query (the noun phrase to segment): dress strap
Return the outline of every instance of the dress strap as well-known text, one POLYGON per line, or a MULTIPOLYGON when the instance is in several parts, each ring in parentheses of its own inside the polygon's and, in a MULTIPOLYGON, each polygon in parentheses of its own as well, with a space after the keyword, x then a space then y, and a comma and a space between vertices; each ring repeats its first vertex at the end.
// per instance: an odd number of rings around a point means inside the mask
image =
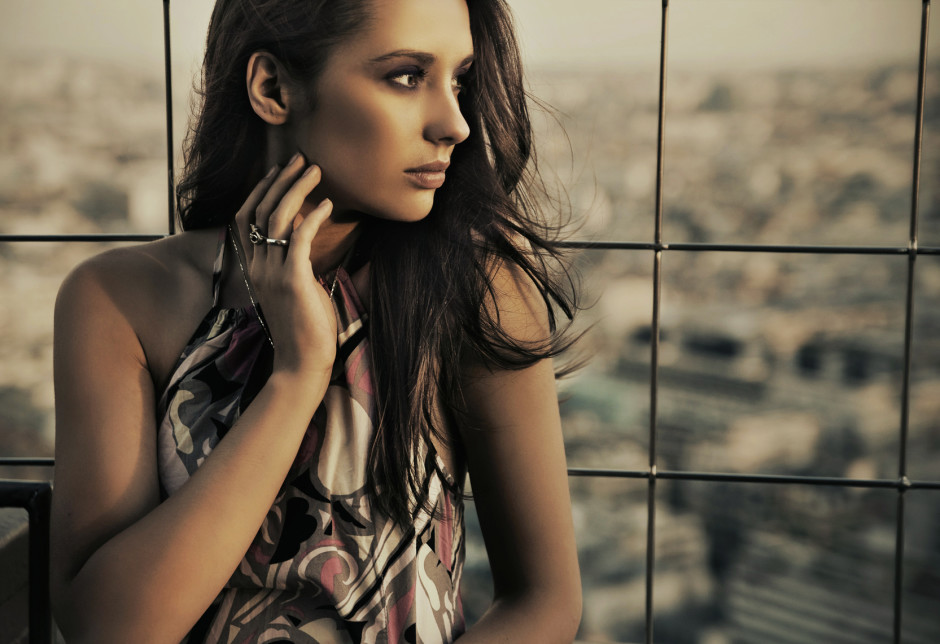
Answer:
POLYGON ((213 307, 218 306, 221 292, 222 273, 225 248, 228 232, 228 227, 226 226, 220 230, 217 246, 216 258, 213 265, 212 282, 212 294, 213 298, 212 303, 213 307))

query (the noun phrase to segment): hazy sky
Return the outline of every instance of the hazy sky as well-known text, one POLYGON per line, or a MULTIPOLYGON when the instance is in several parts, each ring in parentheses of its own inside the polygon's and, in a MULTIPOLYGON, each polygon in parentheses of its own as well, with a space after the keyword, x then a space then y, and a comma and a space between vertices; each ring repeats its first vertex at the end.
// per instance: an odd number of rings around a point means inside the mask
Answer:
MULTIPOLYGON (((669 61, 676 66, 706 65, 787 66, 826 63, 838 65, 878 62, 916 61, 922 0, 671 0, 669 61)), ((656 0, 511 0, 529 64, 612 66, 623 64, 653 65, 658 58, 661 2, 656 0)), ((0 10, 0 48, 33 51, 60 51, 126 61, 157 63, 162 59, 162 2, 158 0, 3 0, 0 10)), ((174 60, 181 65, 199 58, 213 0, 175 0, 171 4, 174 60)), ((934 40, 940 36, 934 28, 934 40)))

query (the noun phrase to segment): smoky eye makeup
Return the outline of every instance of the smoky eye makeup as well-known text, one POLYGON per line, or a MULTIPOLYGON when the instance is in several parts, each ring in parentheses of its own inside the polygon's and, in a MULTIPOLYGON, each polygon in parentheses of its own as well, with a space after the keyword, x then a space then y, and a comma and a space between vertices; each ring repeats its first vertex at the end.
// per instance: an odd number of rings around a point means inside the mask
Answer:
POLYGON ((419 86, 422 81, 427 77, 428 73, 427 69, 416 65, 410 65, 401 67, 394 69, 385 75, 385 80, 396 86, 407 89, 413 89, 419 86))
MULTIPOLYGON (((401 50, 371 60, 373 64, 381 63, 397 57, 406 57, 410 59, 407 63, 400 64, 380 76, 383 80, 398 89, 411 90, 417 89, 430 74, 437 59, 431 54, 401 50)), ((451 86, 458 91, 463 90, 466 85, 466 80, 473 63, 473 55, 465 58, 453 73, 450 82, 451 86)))

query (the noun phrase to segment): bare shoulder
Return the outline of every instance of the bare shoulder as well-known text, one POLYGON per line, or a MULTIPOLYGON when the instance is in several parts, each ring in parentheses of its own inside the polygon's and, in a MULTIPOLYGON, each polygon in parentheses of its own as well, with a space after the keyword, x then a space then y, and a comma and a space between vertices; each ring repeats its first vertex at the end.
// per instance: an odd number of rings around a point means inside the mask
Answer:
POLYGON ((490 272, 490 283, 491 289, 487 304, 490 315, 498 322, 501 329, 510 337, 522 343, 544 342, 551 334, 547 304, 532 278, 515 263, 500 259, 496 261, 490 272))
POLYGON ((99 292, 108 295, 119 305, 139 306, 166 295, 169 287, 183 285, 190 280, 211 269, 213 259, 211 246, 216 243, 217 231, 193 231, 170 236, 153 242, 108 250, 86 260, 74 268, 66 278, 60 290, 60 297, 71 295, 75 291, 84 296, 99 292))
POLYGON ((211 276, 218 236, 217 229, 182 233, 154 242, 108 250, 85 261, 72 270, 60 288, 56 306, 56 334, 106 334, 117 345, 137 354, 139 359, 147 364, 157 382, 167 367, 166 362, 178 355, 179 338, 197 324, 199 311, 205 312, 211 304, 211 276))

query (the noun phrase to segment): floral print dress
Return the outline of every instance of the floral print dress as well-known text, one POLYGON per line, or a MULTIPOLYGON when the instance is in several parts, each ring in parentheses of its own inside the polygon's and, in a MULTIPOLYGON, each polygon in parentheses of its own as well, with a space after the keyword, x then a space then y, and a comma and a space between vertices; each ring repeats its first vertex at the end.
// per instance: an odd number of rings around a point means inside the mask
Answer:
MULTIPOLYGON (((413 524, 404 529, 371 508, 366 489, 367 457, 376 415, 366 314, 345 270, 339 267, 334 295, 339 344, 329 387, 308 428, 289 473, 249 549, 220 595, 190 632, 185 642, 263 643, 276 642, 381 644, 451 642, 465 630, 458 591, 463 563, 463 505, 450 476, 432 445, 424 445, 416 456, 432 512, 418 509, 413 524)), ((158 407, 158 443, 160 486, 165 497, 177 491, 203 462, 263 386, 270 373, 273 354, 264 331, 251 308, 223 308, 218 305, 226 236, 223 228, 213 271, 213 304, 180 357, 158 407)))

